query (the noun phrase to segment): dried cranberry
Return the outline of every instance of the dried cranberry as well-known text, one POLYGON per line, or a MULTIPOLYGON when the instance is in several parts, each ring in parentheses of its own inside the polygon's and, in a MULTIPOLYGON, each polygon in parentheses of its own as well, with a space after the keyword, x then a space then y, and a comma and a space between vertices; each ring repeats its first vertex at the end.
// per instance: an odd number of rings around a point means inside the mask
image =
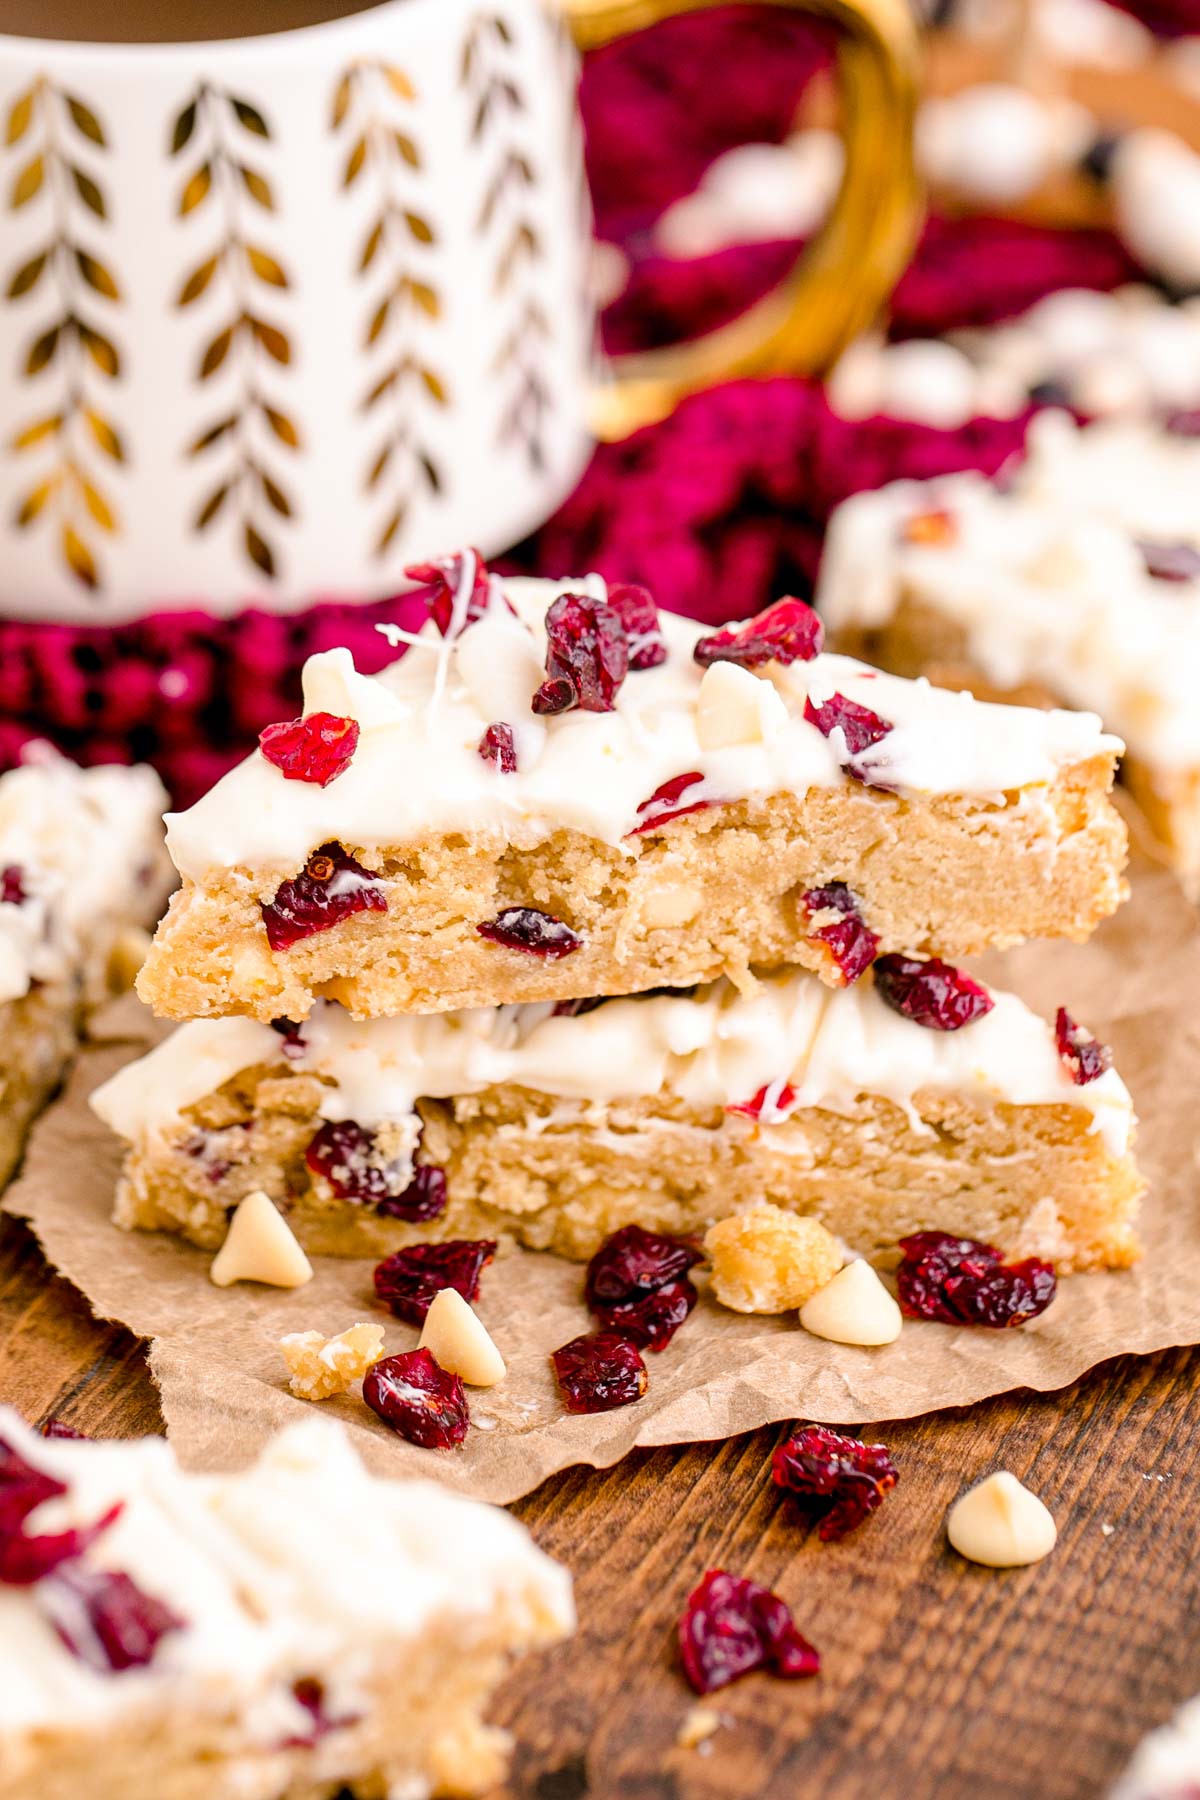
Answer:
POLYGON ((22 905, 27 897, 24 883, 24 870, 21 865, 11 864, 4 867, 0 874, 0 904, 22 905))
POLYGON ((1017 1263, 1000 1265, 979 1275, 960 1272, 947 1277, 943 1285, 944 1295, 961 1322, 996 1329, 1018 1327, 1043 1313, 1055 1297, 1057 1282, 1054 1266, 1040 1259, 1028 1258, 1017 1263))
POLYGON ((44 1422, 40 1428, 40 1434, 43 1438, 82 1441, 91 1441, 89 1434, 82 1432, 56 1417, 52 1416, 44 1422))
POLYGON ((874 964, 874 982, 881 999, 892 1009, 920 1026, 946 1032, 958 1030, 987 1015, 995 1004, 987 990, 962 971, 936 958, 922 960, 894 953, 878 958, 874 964))
POLYGON ((940 546, 955 542, 958 535, 957 521, 952 513, 944 508, 933 508, 910 516, 901 526, 901 536, 905 542, 918 546, 940 546))
MULTIPOLYGON (((308 1168, 325 1179, 338 1199, 373 1205, 403 1190, 397 1186, 396 1164, 390 1172, 375 1159, 376 1135, 352 1120, 324 1122, 309 1142, 305 1155, 308 1168)), ((405 1172, 405 1187, 409 1177, 405 1172)))
POLYGON ((638 1348, 629 1338, 614 1331, 580 1335, 552 1353, 551 1362, 568 1412, 586 1414, 611 1410, 637 1401, 645 1394, 648 1383, 647 1372, 638 1348))
POLYGON ((892 724, 861 704, 835 692, 818 709, 809 697, 805 699, 804 718, 828 738, 836 731, 841 733, 848 758, 854 759, 887 736, 893 729, 892 724))
POLYGON ((955 1324, 973 1324, 997 1329, 1018 1326, 1042 1313, 1054 1298, 1057 1283, 1053 1266, 1035 1257, 1013 1264, 1004 1264, 999 1250, 990 1245, 929 1230, 900 1240, 903 1259, 898 1271, 898 1294, 902 1310, 908 1315, 955 1324))
POLYGON ((874 963, 880 938, 866 927, 858 899, 844 882, 834 882, 804 892, 803 903, 810 917, 830 910, 840 916, 807 932, 805 941, 824 945, 842 978, 841 985, 850 986, 874 963))
POLYGON ((817 1675, 821 1662, 817 1650, 800 1634, 785 1602, 771 1591, 751 1581, 720 1570, 709 1571, 690 1596, 679 1626, 680 1653, 685 1676, 696 1693, 707 1694, 762 1666, 787 1679, 817 1675))
POLYGON ((573 1017, 582 1016, 601 1007, 610 996, 600 996, 563 1000, 555 1003, 551 1017, 573 1017))
POLYGON ((428 1350, 419 1349, 387 1357, 371 1366, 363 1380, 362 1393, 367 1405, 385 1422, 409 1442, 428 1448, 449 1448, 463 1443, 469 1426, 469 1410, 461 1378, 442 1369, 428 1350))
POLYGON ((145 1592, 126 1574, 71 1563, 56 1571, 38 1590, 38 1599, 63 1643, 71 1653, 101 1674, 149 1665, 163 1636, 186 1627, 186 1621, 163 1602, 145 1592))
POLYGON ((297 1703, 309 1717, 310 1725, 308 1731, 284 1739, 279 1745, 281 1749, 310 1748, 332 1732, 357 1722, 363 1715, 350 1712, 333 1716, 327 1711, 325 1685, 316 1677, 308 1676, 299 1679, 292 1684, 292 1694, 297 1703))
POLYGON ((282 1039, 281 1047, 285 1057, 294 1061, 302 1058, 306 1049, 306 1041, 302 1035, 303 1025, 281 1017, 270 1020, 270 1026, 282 1039))
POLYGON ((0 1535, 5 1536, 19 1532, 25 1519, 44 1502, 64 1495, 67 1491, 66 1485, 48 1472, 33 1467, 7 1440, 0 1438, 0 1535))
POLYGON ((1122 133, 1115 131, 1101 131, 1094 136, 1079 160, 1079 167, 1095 181, 1103 185, 1112 179, 1115 156, 1122 141, 1122 133))
POLYGON ((537 714, 546 716, 559 714, 573 708, 576 703, 574 685, 566 678, 548 678, 536 690, 531 702, 532 710, 537 714))
POLYGON ((385 894, 376 877, 336 843, 326 844, 310 856, 302 873, 282 883, 271 901, 260 906, 271 951, 279 952, 312 935, 328 930, 355 914, 368 910, 385 913, 388 909, 385 894))
POLYGON ((229 1173, 240 1154, 239 1140, 244 1144, 246 1134, 252 1129, 252 1121, 245 1121, 217 1130, 200 1130, 190 1134, 181 1146, 183 1153, 201 1164, 207 1181, 215 1186, 229 1173))
POLYGON ((325 1122, 311 1138, 304 1157, 309 1168, 327 1181, 338 1199, 372 1206, 385 1215, 418 1220, 437 1217, 447 1204, 444 1172, 430 1164, 412 1169, 407 1160, 387 1162, 378 1157, 376 1134, 352 1120, 325 1122))
POLYGON ((444 1169, 434 1164, 420 1164, 414 1168, 412 1179, 402 1193, 384 1198, 377 1203, 376 1210, 381 1216, 393 1217, 412 1222, 427 1222, 438 1217, 445 1211, 448 1199, 448 1184, 444 1169))
POLYGON ((678 818, 703 810, 713 804, 712 800, 703 798, 679 804, 686 793, 705 779, 700 771, 691 771, 674 777, 660 785, 647 800, 639 804, 637 813, 641 821, 628 835, 638 835, 657 829, 678 818))
POLYGON ((483 761, 496 767, 500 773, 507 774, 516 773, 518 765, 513 728, 508 724, 501 721, 490 724, 486 729, 479 743, 478 752, 483 761))
POLYGON ((588 1263, 585 1280, 585 1299, 589 1308, 606 1307, 645 1297, 686 1275, 691 1268, 703 1260, 703 1252, 692 1240, 649 1231, 635 1223, 619 1229, 605 1241, 588 1263))
POLYGON ((825 1542, 838 1541, 859 1526, 881 1503, 887 1493, 895 1486, 899 1475, 885 1445, 868 1444, 821 1427, 804 1426, 773 1453, 772 1478, 775 1484, 813 1505, 820 1518, 818 1537, 825 1542))
POLYGON ((285 778, 326 787, 348 768, 359 742, 360 727, 357 721, 325 712, 316 712, 300 719, 268 725, 259 733, 259 745, 265 759, 281 771, 285 778))
POLYGON ((693 653, 695 661, 705 667, 719 661, 729 661, 751 670, 774 660, 783 665, 812 660, 820 653, 824 636, 822 624, 814 611, 799 599, 788 597, 776 602, 745 623, 728 627, 697 640, 693 653))
POLYGON ((947 1275, 962 1270, 969 1278, 1001 1265, 1001 1252, 986 1244, 936 1231, 925 1231, 908 1236, 900 1241, 903 1259, 897 1273, 898 1295, 902 1309, 911 1316, 932 1319, 947 1323, 961 1323, 959 1315, 950 1308, 942 1292, 942 1284, 947 1275))
POLYGON ((1137 545, 1148 573, 1154 579, 1183 584, 1200 578, 1200 551, 1187 542, 1167 543, 1139 540, 1137 545))
POLYGON ((0 1584, 26 1586, 36 1583, 65 1563, 77 1560, 119 1517, 123 1509, 122 1503, 116 1503, 90 1525, 48 1535, 32 1535, 18 1531, 0 1536, 0 1584))
POLYGON ((511 907, 503 910, 492 920, 476 925, 477 933, 487 940, 503 946, 550 959, 560 959, 582 948, 583 940, 562 921, 547 913, 527 907, 511 907))
POLYGON ((1200 409, 1183 409, 1174 412, 1166 418, 1165 427, 1169 434, 1189 439, 1200 438, 1200 409))
POLYGON ((424 596, 430 614, 443 638, 449 635, 453 621, 455 602, 463 583, 466 555, 473 559, 471 588, 467 596, 460 630, 477 621, 487 612, 490 598, 490 581, 488 569, 476 550, 405 567, 404 576, 430 590, 424 596))
POLYGON ((446 1288, 453 1288, 471 1303, 478 1297, 482 1272, 493 1260, 497 1246, 494 1240, 454 1240, 440 1243, 417 1244, 395 1252, 377 1265, 373 1273, 376 1296, 389 1306, 394 1315, 415 1325, 421 1325, 436 1294, 446 1288))
POLYGON ((659 1351, 666 1347, 690 1314, 698 1298, 697 1289, 686 1276, 665 1284, 654 1291, 622 1302, 594 1306, 593 1310, 604 1329, 627 1337, 641 1348, 659 1351))
POLYGON ((640 672, 662 664, 669 654, 662 635, 657 606, 648 589, 634 584, 621 583, 608 586, 607 603, 619 617, 627 635, 629 647, 629 668, 631 672, 640 672))
POLYGON ((1057 1051, 1075 1085, 1085 1085, 1099 1078, 1112 1066, 1113 1058, 1111 1049, 1097 1039, 1083 1027, 1079 1026, 1065 1008, 1059 1007, 1056 1014, 1055 1031, 1057 1051))
POLYGON ((780 1123, 794 1107, 796 1100, 796 1092, 790 1084, 773 1083, 759 1089, 751 1099, 745 1102, 731 1103, 724 1108, 727 1113, 769 1123, 780 1123))
POLYGON ((621 617, 614 607, 580 594, 563 594, 552 603, 546 615, 547 651, 546 661, 547 681, 536 693, 532 702, 534 713, 556 713, 576 707, 588 712, 607 712, 615 709, 615 697, 629 669, 630 646, 621 617))
POLYGON ((1030 405, 1042 407, 1051 406, 1059 408, 1070 409, 1072 405, 1072 389, 1066 381, 1051 377, 1030 384, 1026 391, 1026 398, 1030 405))

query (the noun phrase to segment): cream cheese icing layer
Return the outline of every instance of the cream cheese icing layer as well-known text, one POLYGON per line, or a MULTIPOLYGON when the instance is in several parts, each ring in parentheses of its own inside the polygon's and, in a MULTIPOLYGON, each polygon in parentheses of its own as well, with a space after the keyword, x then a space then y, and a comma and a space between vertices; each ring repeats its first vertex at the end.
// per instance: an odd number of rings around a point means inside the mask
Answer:
MULTIPOLYGON (((1047 1025, 1014 996, 996 992, 993 1011, 960 1031, 945 1034, 916 1025, 883 1004, 868 976, 849 989, 829 989, 804 971, 765 979, 750 997, 723 980, 690 994, 611 1000, 585 1014, 556 1017, 552 1003, 355 1021, 334 1002, 318 1002, 286 1060, 289 1068, 331 1080, 320 1109, 326 1119, 352 1119, 369 1128, 410 1116, 417 1097, 450 1098, 508 1083, 567 1099, 602 1103, 668 1093, 700 1106, 738 1104, 766 1088, 792 1086, 795 1106, 848 1111, 860 1096, 883 1096, 907 1108, 922 1089, 1024 1105, 1059 1104, 1085 1109, 1114 1157, 1125 1154, 1135 1121, 1128 1089, 1113 1069, 1084 1087, 1071 1084, 1047 1025)), ((95 1093, 92 1107, 121 1137, 137 1142, 171 1127, 181 1112, 250 1065, 282 1061, 281 1039, 269 1026, 237 1018, 186 1023, 146 1057, 126 1067, 95 1093)))
POLYGON ((118 1500, 125 1510, 86 1556, 92 1566, 122 1571, 184 1618, 186 1626, 163 1637, 149 1666, 100 1674, 68 1652, 39 1610, 35 1588, 0 1587, 0 1732, 104 1729, 156 1705, 237 1718, 264 1749, 311 1731, 312 1720, 289 1691, 297 1678, 319 1677, 332 1715, 361 1709, 377 1652, 418 1636, 437 1619, 471 1625, 502 1605, 509 1619, 544 1622, 566 1633, 573 1622, 569 1576, 534 1547, 525 1530, 499 1509, 464 1499, 430 1482, 394 1482, 369 1476, 337 1423, 312 1417, 283 1430, 245 1473, 223 1477, 182 1473, 164 1439, 92 1443, 40 1439, 11 1409, 0 1409, 0 1433, 28 1462, 67 1483, 69 1492, 30 1514, 29 1531, 55 1531, 91 1522, 118 1500))
POLYGON ((872 755, 887 766, 886 784, 907 793, 993 795, 1051 781, 1063 766, 1120 749, 1094 716, 991 706, 881 674, 849 658, 831 655, 763 673, 783 703, 773 727, 754 739, 705 750, 696 731, 702 672, 693 659, 694 644, 710 629, 667 613, 660 616, 670 655, 663 665, 627 676, 612 713, 572 711, 541 720, 532 714, 530 698, 544 676, 546 608, 558 593, 585 589, 602 598, 605 584, 593 575, 584 582, 507 581, 502 587, 516 614, 495 594, 486 617, 445 641, 430 623, 400 661, 373 678, 359 674, 345 649, 311 657, 304 672, 304 708, 357 719, 362 735, 348 768, 325 788, 286 778, 257 751, 187 812, 168 816, 168 846, 180 872, 199 882, 211 871, 240 867, 293 871, 323 842, 334 840, 369 849, 456 830, 527 846, 567 828, 619 846, 638 823, 638 809, 666 780, 696 770, 705 783, 688 797, 728 801, 844 784, 837 739, 828 740, 802 717, 806 696, 819 705, 836 691, 868 707, 896 727, 872 755), (514 725, 519 771, 503 775, 478 756, 480 737, 497 720, 514 725))
MULTIPOLYGON (((968 657, 999 688, 1037 682, 1074 704, 1095 709, 1137 755, 1165 767, 1189 767, 1200 761, 1200 581, 1160 581, 1149 576, 1134 530, 1121 525, 1116 499, 1106 512, 1081 510, 1069 487, 1040 464, 1025 491, 1002 492, 975 472, 923 482, 900 482, 850 498, 835 514, 829 527, 817 604, 830 627, 884 625, 908 596, 931 606, 964 630, 968 657), (903 532, 908 520, 937 509, 952 515, 954 536, 938 544, 908 543, 903 532)), ((1198 461, 1193 482, 1193 525, 1200 472, 1198 461)), ((1182 541, 1175 528, 1157 541, 1182 541)), ((1165 509, 1176 519, 1174 500, 1165 509)))
POLYGON ((15 871, 21 900, 0 900, 0 1002, 23 997, 34 981, 51 982, 89 973, 83 965, 104 948, 123 924, 151 917, 149 901, 164 890, 166 872, 160 817, 167 796, 151 768, 106 766, 82 770, 45 746, 31 759, 0 777, 0 869, 15 871))

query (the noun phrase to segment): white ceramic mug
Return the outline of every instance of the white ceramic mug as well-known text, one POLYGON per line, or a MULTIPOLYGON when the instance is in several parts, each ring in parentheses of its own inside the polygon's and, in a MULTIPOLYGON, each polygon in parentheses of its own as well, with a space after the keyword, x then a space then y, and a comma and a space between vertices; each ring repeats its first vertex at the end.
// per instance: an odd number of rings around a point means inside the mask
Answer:
MULTIPOLYGON (((685 0, 506 0, 391 0, 367 10, 261 36, 170 43, 0 37, 0 552, 0 612, 98 623, 188 604, 225 614, 252 602, 290 608, 321 598, 373 598, 401 586, 404 563, 469 540, 487 554, 514 542, 549 516, 577 479, 591 447, 595 320, 585 277, 590 238, 571 26, 589 44, 697 4, 685 0)), ((662 410, 682 390, 725 374, 818 363, 877 305, 901 264, 914 218, 904 130, 912 94, 904 0, 772 0, 830 14, 848 24, 849 172, 838 207, 799 276, 744 322, 672 362, 638 365, 619 389, 618 424, 662 410)), ((123 34, 121 0, 112 0, 114 38, 123 34)))

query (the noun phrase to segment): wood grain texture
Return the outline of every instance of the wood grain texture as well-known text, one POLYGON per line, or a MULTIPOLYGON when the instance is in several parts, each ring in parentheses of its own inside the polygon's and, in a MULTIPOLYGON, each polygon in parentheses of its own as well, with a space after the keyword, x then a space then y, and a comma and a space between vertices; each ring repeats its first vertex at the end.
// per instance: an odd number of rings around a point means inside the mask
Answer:
MULTIPOLYGON (((1199 1352, 1171 1351, 1149 1359, 1117 1358, 1059 1396, 1010 1396, 974 1408, 878 1428, 901 1468, 901 1483, 875 1518, 841 1546, 819 1545, 794 1503, 777 1498, 768 1481, 769 1455, 784 1433, 766 1430, 725 1443, 635 1454, 610 1472, 567 1471, 512 1509, 575 1575, 582 1624, 574 1643, 524 1663, 501 1693, 496 1716, 517 1734, 510 1800, 943 1800, 1099 1800, 1140 1736, 1200 1686, 1200 1568, 1196 1495, 1200 1466, 1199 1352), (680 1750, 674 1739, 693 1701, 674 1663, 674 1625, 690 1587, 713 1565, 744 1573, 781 1591, 825 1659, 819 1679, 796 1684, 753 1676, 712 1699, 725 1723, 704 1749, 680 1750), (998 1465, 1009 1468, 1044 1497, 1059 1523, 1060 1545, 1044 1565, 1004 1574, 968 1566, 944 1546, 944 1512, 963 1487, 998 1465)), ((38 1422, 53 1413, 99 1437, 161 1430, 161 1417, 140 1344, 121 1328, 98 1325, 74 1290, 48 1272, 27 1230, 8 1220, 0 1224, 0 1396, 38 1422)))

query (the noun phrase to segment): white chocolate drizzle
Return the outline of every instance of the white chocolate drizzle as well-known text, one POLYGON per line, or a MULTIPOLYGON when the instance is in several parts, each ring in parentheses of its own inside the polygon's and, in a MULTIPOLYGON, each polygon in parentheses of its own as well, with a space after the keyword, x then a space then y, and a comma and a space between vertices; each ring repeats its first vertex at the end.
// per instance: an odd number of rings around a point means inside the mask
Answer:
MULTIPOLYGON (((1114 1157, 1126 1153, 1135 1120, 1128 1091, 1114 1069, 1082 1087, 1071 1083, 1047 1025, 1014 996, 996 992, 992 1012, 955 1033, 915 1025, 882 1002, 869 976, 849 989, 830 989, 802 970, 766 978, 749 997, 722 979, 695 993, 610 1000, 584 1014, 556 1016, 552 1002, 356 1021, 334 1002, 318 1002, 286 1058, 287 1068, 327 1079, 320 1112, 331 1120, 353 1119, 367 1128, 408 1118, 418 1097, 451 1098, 507 1083, 568 1100, 603 1104, 666 1093, 702 1107, 745 1104, 766 1088, 761 1120, 744 1128, 769 1130, 802 1106, 849 1112, 863 1096, 882 1096, 904 1107, 916 1125, 913 1097, 927 1090, 1019 1105, 1064 1105, 1085 1111, 1114 1157)), ((127 1066, 96 1092, 91 1103, 102 1119, 131 1143, 149 1140, 176 1124, 182 1112, 247 1067, 284 1061, 279 1035, 268 1025, 233 1017, 184 1024, 146 1057, 127 1066)))
POLYGON ((834 654, 764 672, 785 705, 778 729, 755 741, 704 749, 696 731, 701 672, 691 652, 708 628, 666 613, 660 615, 669 658, 659 667, 627 675, 612 713, 571 712, 536 718, 529 703, 545 672, 545 611, 557 593, 583 590, 602 598, 605 584, 594 576, 575 582, 504 581, 502 591, 513 608, 492 603, 484 617, 442 641, 431 623, 404 657, 374 678, 361 675, 344 649, 311 657, 304 671, 305 711, 327 710, 357 719, 362 735, 349 767, 326 787, 286 778, 256 751, 189 811, 168 816, 168 844, 178 869, 191 880, 225 868, 291 873, 324 841, 371 850, 445 832, 463 832, 529 847, 566 828, 620 847, 639 822, 638 809, 665 781, 694 770, 704 778, 704 793, 728 801, 845 784, 836 746, 802 716, 808 695, 818 705, 837 691, 869 707, 895 727, 871 755, 890 788, 912 794, 962 793, 994 798, 1050 783, 1065 766, 1121 748, 1092 716, 990 706, 881 673, 834 654), (519 770, 505 775, 480 757, 478 745, 487 726, 502 720, 514 728, 519 770))

